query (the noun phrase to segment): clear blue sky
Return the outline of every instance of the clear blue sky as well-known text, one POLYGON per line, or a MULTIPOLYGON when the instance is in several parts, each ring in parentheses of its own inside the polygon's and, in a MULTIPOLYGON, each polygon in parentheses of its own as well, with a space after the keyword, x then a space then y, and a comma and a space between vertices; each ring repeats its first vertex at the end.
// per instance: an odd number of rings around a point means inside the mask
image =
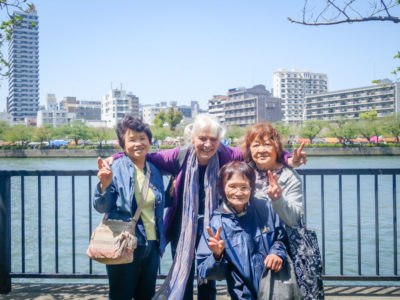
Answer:
MULTIPOLYGON (((111 84, 118 88, 122 82, 124 88, 138 96, 142 104, 176 100, 181 105, 197 99, 203 108, 213 95, 226 93, 228 89, 241 86, 248 87, 263 83, 269 90, 272 86, 272 75, 279 68, 293 68, 328 73, 329 91, 370 85, 373 79, 386 78, 394 79, 390 72, 400 65, 400 59, 392 59, 400 48, 400 24, 377 22, 316 27, 291 24, 286 17, 301 18, 303 0, 271 0, 165 1, 130 1, 126 0, 106 1, 102 0, 92 1, 73 0, 65 1, 34 0, 39 16, 40 64, 40 100, 43 104, 47 93, 55 93, 59 101, 65 96, 75 96, 79 99, 98 100, 109 91, 111 84)), ((0 112, 6 108, 7 80, 0 81, 0 112)), ((400 17, 400 6, 392 13, 400 17)))

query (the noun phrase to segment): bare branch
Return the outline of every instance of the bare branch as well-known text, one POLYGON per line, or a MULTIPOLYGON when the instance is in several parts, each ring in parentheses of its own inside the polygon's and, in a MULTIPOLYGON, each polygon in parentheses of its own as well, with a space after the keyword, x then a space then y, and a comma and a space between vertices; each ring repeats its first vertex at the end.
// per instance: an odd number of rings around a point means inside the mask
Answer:
POLYGON ((354 23, 372 21, 390 21, 396 23, 400 23, 400 18, 389 16, 391 17, 374 17, 356 18, 340 20, 324 22, 315 22, 309 23, 311 22, 304 22, 292 19, 288 17, 288 20, 291 22, 304 25, 312 25, 316 26, 321 25, 331 25, 345 23, 354 23))
POLYGON ((384 1, 382 0, 380 1, 386 12, 389 17, 390 15, 390 14, 386 5, 384 1))
POLYGON ((396 23, 400 23, 400 17, 392 16, 390 12, 393 7, 400 5, 400 1, 386 0, 371 0, 369 4, 368 11, 362 13, 360 8, 365 7, 365 0, 328 0, 320 1, 319 9, 315 8, 310 9, 310 1, 304 0, 304 5, 302 11, 302 21, 288 17, 288 20, 294 23, 306 25, 329 25, 345 23, 352 23, 374 21, 386 21, 396 23), (313 12, 317 11, 316 17, 313 19, 313 12), (321 3, 325 3, 324 7, 321 3))

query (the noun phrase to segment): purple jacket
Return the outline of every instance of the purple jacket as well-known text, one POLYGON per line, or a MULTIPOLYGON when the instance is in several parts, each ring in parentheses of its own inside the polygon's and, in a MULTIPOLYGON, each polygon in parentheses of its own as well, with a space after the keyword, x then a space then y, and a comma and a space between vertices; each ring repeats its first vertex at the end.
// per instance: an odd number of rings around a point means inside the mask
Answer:
MULTIPOLYGON (((182 167, 176 175, 175 173, 179 166, 178 157, 179 151, 181 147, 176 147, 176 148, 164 150, 147 154, 146 158, 151 162, 163 173, 171 174, 176 176, 176 180, 173 199, 172 207, 169 207, 164 218, 164 225, 166 236, 166 240, 167 244, 171 240, 173 232, 171 232, 171 225, 180 221, 181 220, 176 220, 179 200, 180 191, 183 191, 184 181, 184 175, 186 171, 187 160, 189 156, 189 150, 182 165, 182 167)), ((221 142, 217 152, 218 154, 220 167, 232 161, 237 160, 241 161, 244 159, 241 150, 238 148, 224 146, 221 142)), ((287 165, 287 159, 292 155, 287 152, 283 152, 283 162, 287 165)), ((116 159, 120 157, 119 153, 112 156, 116 159)))
MULTIPOLYGON (((164 220, 167 243, 170 241, 171 235, 171 225, 175 222, 179 222, 179 220, 175 220, 177 216, 177 211, 179 200, 179 193, 183 188, 187 162, 189 155, 190 150, 189 149, 182 166, 177 175, 173 173, 177 170, 179 166, 178 157, 179 151, 181 147, 177 147, 175 148, 147 154, 147 158, 162 172, 171 174, 176 176, 176 180, 173 199, 172 207, 168 208, 164 220)), ((219 161, 220 167, 234 160, 243 160, 242 152, 237 148, 227 147, 221 144, 220 145, 218 151, 219 161)))

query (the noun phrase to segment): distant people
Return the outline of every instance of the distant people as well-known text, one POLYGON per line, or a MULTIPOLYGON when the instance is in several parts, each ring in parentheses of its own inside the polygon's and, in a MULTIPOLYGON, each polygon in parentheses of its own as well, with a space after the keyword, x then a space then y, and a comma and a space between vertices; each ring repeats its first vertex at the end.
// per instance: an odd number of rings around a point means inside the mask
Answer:
POLYGON ((286 234, 281 220, 271 208, 270 203, 253 197, 254 192, 255 178, 254 170, 244 162, 235 161, 223 166, 219 173, 218 189, 222 199, 222 204, 214 213, 209 226, 204 232, 197 251, 198 272, 200 279, 222 280, 226 279, 229 293, 232 299, 257 299, 260 279, 265 267, 279 273, 286 258, 286 248, 285 244, 286 234))
MULTIPOLYGON (((166 280, 155 297, 165 297, 169 299, 193 299, 194 262, 195 252, 203 231, 209 223, 213 212, 219 205, 217 187, 218 170, 225 164, 235 160, 243 161, 244 157, 241 150, 237 148, 227 147, 220 142, 224 136, 225 130, 214 117, 207 115, 198 115, 193 123, 187 126, 184 131, 185 141, 185 146, 147 154, 147 159, 158 167, 160 171, 172 174, 176 179, 173 191, 172 207, 168 209, 165 218, 166 236, 167 242, 171 240, 171 247, 174 261, 166 280)), ((216 299, 215 280, 198 280, 198 299, 216 299)), ((305 161, 305 153, 295 151, 293 158, 288 152, 281 152, 280 160, 295 168, 305 161)), ((122 154, 117 154, 112 157, 117 160, 122 154)), ((108 159, 111 164, 113 159, 108 159)))
MULTIPOLYGON (((255 192, 258 198, 263 198, 270 201, 273 208, 284 222, 289 226, 297 226, 299 220, 303 217, 304 211, 302 199, 303 195, 302 190, 302 183, 300 178, 296 171, 286 165, 282 158, 283 147, 280 135, 276 129, 271 124, 265 123, 259 123, 250 128, 247 132, 244 138, 242 147, 245 159, 255 169, 256 179, 255 192)), ((300 148, 296 152, 301 152, 305 144, 302 144, 300 148)), ((303 155, 302 162, 306 161, 303 155)))
POLYGON ((164 198, 164 189, 162 176, 158 169, 151 162, 146 159, 146 155, 149 151, 152 134, 148 125, 128 114, 118 125, 116 131, 120 145, 124 151, 122 157, 111 166, 98 157, 98 176, 100 181, 95 192, 94 201, 94 207, 98 212, 107 214, 107 218, 126 221, 130 221, 134 215, 138 205, 142 198, 141 190, 145 181, 146 174, 150 171, 150 178, 147 196, 135 232, 138 241, 138 245, 134 253, 134 261, 128 264, 112 265, 106 265, 109 283, 109 299, 117 300, 124 299, 151 299, 155 292, 156 279, 161 256, 165 248, 165 236, 163 220, 164 198))

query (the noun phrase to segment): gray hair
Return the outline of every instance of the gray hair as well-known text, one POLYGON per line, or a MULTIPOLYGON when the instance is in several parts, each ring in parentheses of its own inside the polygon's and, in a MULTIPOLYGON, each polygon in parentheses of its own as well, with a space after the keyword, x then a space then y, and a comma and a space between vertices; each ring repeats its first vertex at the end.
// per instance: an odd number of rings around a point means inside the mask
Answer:
POLYGON ((219 141, 225 136, 225 129, 220 123, 218 119, 208 114, 200 114, 195 118, 194 122, 186 126, 184 130, 184 134, 185 144, 190 145, 192 142, 193 137, 203 130, 209 130, 211 134, 212 134, 218 137, 219 141))

